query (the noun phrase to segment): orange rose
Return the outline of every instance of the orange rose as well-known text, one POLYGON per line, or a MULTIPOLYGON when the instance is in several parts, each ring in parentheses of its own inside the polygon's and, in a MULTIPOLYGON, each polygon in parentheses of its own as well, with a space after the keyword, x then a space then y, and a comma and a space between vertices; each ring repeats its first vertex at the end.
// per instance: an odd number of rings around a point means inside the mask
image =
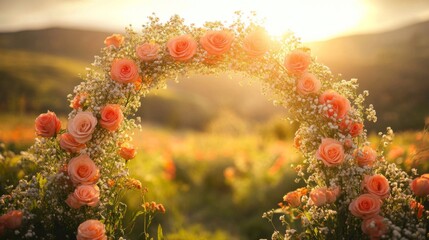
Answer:
POLYGON ((306 95, 319 92, 319 91, 321 87, 321 83, 319 79, 314 76, 315 75, 308 73, 306 73, 296 80, 296 89, 298 93, 302 95, 306 95))
POLYGON ((86 144, 77 142, 74 138, 70 133, 65 133, 60 136, 59 144, 60 142, 60 147, 66 151, 69 152, 73 153, 78 152, 82 149, 86 148, 86 144))
POLYGON ((292 74, 294 74, 298 75, 304 73, 307 69, 308 67, 311 63, 311 59, 310 55, 306 52, 302 50, 298 49, 291 51, 285 58, 284 63, 285 68, 292 74))
POLYGON ((59 132, 61 128, 61 123, 54 112, 52 112, 48 111, 47 113, 41 114, 36 118, 35 123, 35 127, 36 133, 38 136, 47 137, 52 137, 56 135, 59 132))
POLYGON ((69 195, 66 201, 67 204, 72 208, 76 209, 81 207, 82 206, 86 205, 92 207, 93 207, 97 206, 99 202, 100 192, 99 188, 98 186, 94 184, 95 185, 81 185, 77 186, 74 192, 70 194, 69 195))
POLYGON ((316 153, 316 158, 322 160, 325 165, 329 167, 332 167, 337 166, 342 164, 344 160, 344 149, 342 143, 334 139, 329 138, 325 138, 320 145, 316 153))
POLYGON ((286 194, 283 198, 284 201, 290 203, 288 204, 292 207, 299 207, 301 204, 301 196, 300 192, 296 191, 294 191, 286 194))
POLYGON ((349 100, 343 96, 332 90, 326 90, 319 98, 319 104, 326 105, 327 109, 325 113, 326 117, 331 117, 340 118, 340 119, 344 118, 350 109, 351 108, 349 100))
POLYGON ((360 167, 367 166, 372 166, 374 163, 376 159, 377 155, 376 151, 372 149, 372 148, 368 146, 365 146, 361 149, 356 149, 355 154, 354 154, 357 161, 357 163, 360 167))
POLYGON ((99 178, 99 170, 95 163, 90 159, 88 155, 84 154, 83 154, 79 156, 71 159, 68 164, 68 174, 71 180, 75 185, 82 184, 93 184, 97 182, 99 178))
POLYGON ((88 94, 77 94, 73 99, 70 104, 69 106, 74 109, 77 109, 82 108, 82 102, 86 100, 85 99, 87 95, 88 94))
POLYGON ((119 153, 119 155, 126 160, 129 160, 135 157, 136 153, 135 147, 131 144, 127 142, 122 144, 119 153))
POLYGON ((88 111, 83 112, 81 111, 76 114, 74 118, 70 119, 68 123, 68 131, 78 143, 85 143, 90 140, 97 124, 97 120, 93 115, 91 112, 86 112, 88 111))
POLYGON ((384 221, 384 217, 377 215, 370 218, 363 220, 361 227, 363 233, 367 234, 370 238, 372 240, 378 239, 387 232, 387 226, 384 221))
POLYGON ((342 133, 347 134, 347 133, 351 135, 349 136, 355 137, 359 135, 363 132, 363 124, 359 122, 353 122, 347 117, 346 117, 339 123, 339 127, 342 132, 342 133))
POLYGON ((97 220, 91 220, 93 219, 85 221, 78 226, 77 235, 76 239, 79 240, 107 240, 106 232, 104 224, 97 220))
POLYGON ((428 174, 425 174, 415 179, 411 182, 411 189, 414 193, 417 196, 424 197, 428 195, 429 195, 429 178, 428 174))
POLYGON ((363 184, 363 188, 367 190, 368 193, 373 194, 381 198, 382 199, 389 197, 390 193, 390 189, 388 180, 382 175, 378 174, 371 176, 365 176, 364 179, 363 184))
POLYGON ((262 56, 269 50, 271 42, 269 37, 267 33, 264 29, 257 29, 246 36, 243 43, 243 47, 247 54, 251 57, 260 57, 262 56))
POLYGON ((230 48, 234 37, 232 33, 228 31, 207 31, 203 37, 201 37, 200 42, 201 46, 206 50, 209 55, 221 55, 227 52, 230 48))
POLYGON ((364 219, 368 219, 375 216, 379 214, 381 205, 381 201, 378 196, 376 196, 372 194, 362 194, 357 198, 352 201, 349 205, 349 211, 355 216, 364 219))
POLYGON ((147 62, 152 61, 158 58, 159 46, 158 44, 148 43, 144 43, 142 44, 137 46, 136 49, 136 53, 140 60, 144 62, 147 62))
POLYGON ((187 34, 186 35, 182 35, 171 39, 167 42, 167 47, 170 55, 174 60, 179 61, 183 61, 181 62, 187 61, 193 57, 196 53, 197 47, 197 42, 193 39, 191 35, 187 34))
POLYGON ((116 131, 120 126, 123 120, 123 114, 121 110, 120 105, 116 104, 108 104, 102 108, 101 111, 100 121, 99 121, 101 126, 111 132, 116 131))
POLYGON ((314 188, 310 193, 310 198, 312 202, 315 206, 321 206, 327 203, 326 192, 326 188, 314 188))
POLYGON ((355 137, 359 135, 363 132, 363 124, 358 122, 355 122, 351 123, 351 124, 349 128, 349 134, 353 137, 355 137))
POLYGON ((108 47, 113 45, 114 46, 117 48, 119 48, 122 44, 124 40, 124 37, 120 34, 112 34, 112 35, 107 37, 104 41, 104 44, 108 47))
MULTIPOLYGON (((18 210, 13 210, 5 214, 0 217, 0 226, 3 226, 3 232, 5 228, 10 229, 17 229, 21 226, 22 222, 23 215, 22 211, 18 210)), ((1 235, 1 228, 0 230, 0 237, 1 235)))
POLYGON ((296 136, 295 134, 294 140, 294 144, 293 146, 298 149, 300 149, 301 143, 302 140, 300 135, 298 133, 296 136))
POLYGON ((134 82, 138 80, 140 76, 139 75, 138 68, 134 61, 130 59, 114 59, 112 63, 110 73, 111 78, 115 81, 123 84, 130 83, 134 82))

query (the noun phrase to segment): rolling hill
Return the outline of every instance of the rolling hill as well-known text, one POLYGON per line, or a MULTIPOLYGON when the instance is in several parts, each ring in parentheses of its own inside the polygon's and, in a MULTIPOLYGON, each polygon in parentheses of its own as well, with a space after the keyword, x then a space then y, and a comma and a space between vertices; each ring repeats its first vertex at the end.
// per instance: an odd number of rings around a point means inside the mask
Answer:
MULTIPOLYGON (((369 126, 370 129, 379 130, 389 125, 396 129, 419 129, 423 127, 425 117, 429 115, 427 104, 429 100, 429 21, 386 32, 343 37, 321 42, 307 43, 318 60, 331 68, 334 73, 341 73, 345 79, 358 78, 362 89, 367 89, 371 92, 368 102, 373 103, 378 111, 379 123, 369 126)), ((30 111, 43 112, 47 109, 68 112, 67 103, 65 97, 79 81, 77 75, 88 65, 103 46, 103 39, 111 33, 71 29, 52 28, 48 29, 4 33, 0 33, 0 112, 9 112, 30 111), (32 99, 44 100, 43 103, 32 103, 32 99)), ((275 107, 260 94, 258 83, 248 86, 240 87, 236 80, 223 77, 208 77, 196 76, 189 79, 182 79, 180 84, 169 84, 168 92, 155 94, 143 100, 142 107, 143 118, 177 127, 188 127, 201 128, 222 109, 231 109, 244 118, 256 121, 264 120, 281 111, 275 107), (194 120, 189 115, 189 110, 193 112, 194 120)))

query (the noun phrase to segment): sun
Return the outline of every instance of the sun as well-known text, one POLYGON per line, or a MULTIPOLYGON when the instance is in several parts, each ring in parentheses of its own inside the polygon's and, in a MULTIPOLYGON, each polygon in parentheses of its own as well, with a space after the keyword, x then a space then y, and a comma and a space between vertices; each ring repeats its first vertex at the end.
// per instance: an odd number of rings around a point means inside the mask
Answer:
POLYGON ((283 8, 269 9, 264 8, 265 4, 262 4, 262 1, 257 1, 262 5, 258 9, 262 16, 266 16, 266 27, 269 32, 274 35, 280 35, 289 30, 293 31, 297 36, 301 37, 303 41, 314 41, 326 39, 352 32, 357 28, 365 13, 365 7, 361 1, 355 0, 303 0, 299 1, 287 1, 283 8))

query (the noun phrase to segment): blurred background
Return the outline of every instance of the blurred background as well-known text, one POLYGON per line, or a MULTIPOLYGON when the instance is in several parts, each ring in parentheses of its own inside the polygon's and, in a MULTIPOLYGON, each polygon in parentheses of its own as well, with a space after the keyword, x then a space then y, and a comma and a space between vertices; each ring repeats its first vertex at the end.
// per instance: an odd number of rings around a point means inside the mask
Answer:
MULTIPOLYGON (((84 72, 104 45, 104 38, 114 33, 122 33, 125 26, 132 24, 137 31, 153 11, 164 21, 174 14, 179 14, 190 23, 201 24, 205 21, 219 20, 230 22, 234 11, 254 11, 265 20, 266 27, 271 34, 278 35, 290 30, 299 35, 319 61, 329 66, 334 73, 341 73, 344 79, 358 78, 361 90, 369 90, 370 94, 367 103, 373 103, 377 111, 378 123, 365 125, 373 134, 390 126, 397 132, 397 136, 387 156, 388 160, 398 163, 408 170, 415 166, 422 172, 429 170, 426 160, 427 137, 423 129, 429 115, 429 0, 366 0, 240 1, 180 1, 156 0, 131 1, 67 0, 20 0, 10 1, 0 0, 0 120, 0 150, 12 156, 26 149, 34 142, 34 120, 37 115, 49 110, 61 115, 64 127, 69 109, 66 97, 80 81, 78 75, 84 72)), ((138 114, 143 120, 143 130, 135 133, 135 142, 139 150, 137 157, 130 162, 131 174, 148 188, 150 199, 164 203, 168 212, 157 220, 162 223, 168 239, 248 239, 269 238, 273 228, 261 218, 263 212, 276 207, 284 194, 300 185, 294 183, 295 175, 292 165, 301 160, 299 153, 292 147, 296 126, 285 121, 286 111, 273 105, 261 92, 261 85, 236 75, 232 78, 222 76, 196 76, 169 83, 167 89, 156 91, 142 100, 142 106, 138 114)), ((31 163, 23 163, 18 156, 8 161, 0 160, 0 194, 4 193, 5 186, 16 183, 18 178, 31 171, 31 163)), ((131 194, 126 198, 131 208, 138 208, 139 204, 131 194)), ((374 136, 371 141, 376 145, 378 139, 374 136)))

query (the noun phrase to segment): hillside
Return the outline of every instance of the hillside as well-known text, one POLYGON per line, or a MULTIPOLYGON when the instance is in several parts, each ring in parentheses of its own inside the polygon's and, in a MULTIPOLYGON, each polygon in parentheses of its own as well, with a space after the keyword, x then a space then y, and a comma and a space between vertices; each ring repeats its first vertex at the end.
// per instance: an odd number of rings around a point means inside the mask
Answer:
MULTIPOLYGON (((429 110, 426 106, 429 98, 429 22, 423 22, 388 32, 344 37, 321 42, 308 43, 318 60, 330 67, 334 73, 341 73, 345 79, 358 78, 362 89, 368 89, 370 93, 369 102, 375 105, 379 118, 379 123, 368 127, 379 131, 389 125, 397 129, 422 129, 425 117, 429 115, 429 110)), ((0 95, 1 99, 0 112, 42 112, 48 109, 68 112, 65 97, 79 80, 76 76, 88 66, 103 45, 103 39, 111 33, 56 28, 48 29, 6 33, 0 33, 0 95), (43 104, 31 101, 31 99, 44 99, 43 104), (13 61, 13 68, 9 66, 13 61)), ((182 79, 180 84, 169 83, 169 90, 164 93, 158 93, 143 100, 142 116, 149 120, 177 127, 185 126, 201 128, 219 112, 225 109, 231 109, 241 116, 255 121, 267 119, 282 110, 276 108, 260 94, 260 86, 257 84, 241 87, 237 80, 224 77, 208 77, 196 76, 189 79, 182 79), (189 115, 187 110, 192 110, 193 115, 189 115)))
POLYGON ((319 61, 330 67, 333 72, 342 74, 345 79, 358 78, 362 89, 366 89, 370 91, 368 102, 375 104, 380 121, 375 128, 382 129, 386 123, 396 129, 419 129, 423 127, 425 117, 429 116, 429 109, 427 105, 429 99, 429 21, 405 27, 396 30, 383 33, 351 36, 339 38, 328 41, 309 44, 319 61))

